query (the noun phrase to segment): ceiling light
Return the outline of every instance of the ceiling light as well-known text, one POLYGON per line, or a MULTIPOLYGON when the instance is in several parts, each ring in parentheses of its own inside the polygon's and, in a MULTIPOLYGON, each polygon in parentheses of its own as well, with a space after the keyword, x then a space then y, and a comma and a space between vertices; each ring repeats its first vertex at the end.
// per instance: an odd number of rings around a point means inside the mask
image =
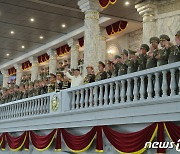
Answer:
POLYGON ((65 28, 67 26, 64 24, 62 24, 62 27, 65 28))
POLYGON ((25 46, 24 45, 21 46, 24 50, 25 46))
POLYGON ((126 1, 125 4, 127 6, 130 4, 129 1, 126 1))
POLYGON ((112 54, 113 51, 112 50, 108 50, 107 52, 108 54, 112 54))
POLYGON ((6 56, 9 56, 11 54, 7 53, 6 56))
POLYGON ((45 37, 41 36, 38 38, 42 39, 45 37))
POLYGON ((30 21, 33 22, 34 22, 34 18, 30 18, 30 21))
POLYGON ((14 31, 9 32, 12 34, 14 34, 14 31))

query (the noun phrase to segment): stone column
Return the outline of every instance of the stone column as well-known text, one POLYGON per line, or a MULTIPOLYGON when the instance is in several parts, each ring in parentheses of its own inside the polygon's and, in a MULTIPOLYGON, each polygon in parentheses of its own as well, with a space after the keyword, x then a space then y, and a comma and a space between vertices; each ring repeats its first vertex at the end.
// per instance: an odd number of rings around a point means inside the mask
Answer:
POLYGON ((107 55, 106 50, 106 30, 103 28, 100 29, 99 39, 98 54, 98 61, 101 61, 105 63, 106 57, 106 53, 107 55))
POLYGON ((47 52, 48 55, 50 56, 49 61, 49 73, 51 73, 56 74, 57 68, 57 54, 56 50, 52 49, 49 49, 47 52))
POLYGON ((156 36, 157 31, 156 26, 156 21, 155 17, 156 9, 156 5, 152 2, 154 1, 145 1, 147 2, 142 2, 138 4, 135 5, 135 7, 139 13, 139 14, 143 16, 143 43, 149 44, 149 40, 151 38, 149 37, 156 36))
POLYGON ((38 61, 37 57, 33 57, 33 56, 29 58, 29 60, 32 64, 31 71, 31 81, 37 80, 38 78, 38 61))
POLYGON ((22 71, 22 65, 20 64, 15 64, 14 66, 16 70, 16 84, 19 85, 21 81, 22 73, 23 69, 22 71))
POLYGON ((78 41, 73 39, 69 39, 71 40, 68 40, 68 44, 71 48, 70 52, 71 54, 71 62, 70 67, 73 68, 77 68, 78 64, 79 49, 78 41))
POLYGON ((99 2, 96 0, 80 0, 78 3, 79 6, 82 12, 85 12, 85 29, 84 38, 85 36, 84 43, 84 67, 90 65, 94 67, 95 72, 97 72, 98 60, 97 51, 98 53, 99 39, 99 13, 100 9, 99 2))
POLYGON ((7 69, 3 69, 4 70, 1 70, 2 75, 3 73, 3 87, 6 87, 7 89, 8 85, 8 79, 9 75, 8 74, 8 70, 7 69))

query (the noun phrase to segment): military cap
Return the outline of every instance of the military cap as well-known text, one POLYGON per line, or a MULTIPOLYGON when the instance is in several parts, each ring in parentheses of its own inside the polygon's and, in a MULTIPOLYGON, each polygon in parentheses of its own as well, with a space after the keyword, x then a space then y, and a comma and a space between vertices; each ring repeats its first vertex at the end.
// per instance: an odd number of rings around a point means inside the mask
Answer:
POLYGON ((121 58, 120 55, 115 55, 115 59, 121 58))
POLYGON ((48 74, 53 77, 56 77, 56 75, 52 73, 48 74))
POLYGON ((59 62, 59 64, 63 64, 63 62, 59 62))
POLYGON ((149 50, 149 46, 146 44, 142 44, 140 48, 143 49, 147 50, 148 52, 149 50))
POLYGON ((105 67, 105 64, 101 61, 99 61, 99 65, 103 65, 101 66, 105 67))
POLYGON ((160 39, 157 37, 151 37, 150 40, 150 44, 154 41, 156 41, 159 45, 160 39))
POLYGON ((123 55, 128 55, 128 51, 125 49, 123 49, 122 54, 123 55))
POLYGON ((71 71, 75 71, 74 67, 73 69, 72 67, 71 71))
POLYGON ((33 85, 35 84, 31 81, 30 83, 29 81, 29 85, 33 85))
POLYGON ((16 85, 13 87, 17 88, 20 86, 16 85))
POLYGON ((161 40, 165 40, 170 41, 170 39, 168 35, 163 34, 161 35, 160 35, 159 39, 161 40))
POLYGON ((93 67, 89 65, 86 67, 86 69, 89 68, 93 69, 93 67))
POLYGON ((176 32, 178 33, 175 34, 175 36, 180 36, 180 30, 176 32))
POLYGON ((24 86, 24 83, 21 82, 19 86, 24 86))
POLYGON ((76 69, 74 70, 76 71, 80 71, 80 69, 78 68, 76 69))
POLYGON ((132 50, 128 49, 128 54, 133 54, 134 56, 136 52, 132 50))

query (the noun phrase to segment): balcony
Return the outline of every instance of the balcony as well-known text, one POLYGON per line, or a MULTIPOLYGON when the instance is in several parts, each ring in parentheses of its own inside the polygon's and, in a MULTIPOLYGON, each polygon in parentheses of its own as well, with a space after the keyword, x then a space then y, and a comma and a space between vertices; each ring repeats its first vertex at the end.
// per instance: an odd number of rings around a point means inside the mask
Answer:
POLYGON ((146 70, 141 71, 96 82, 72 88, 67 89, 57 93, 51 93, 21 100, 0 105, 0 131, 3 132, 5 128, 8 132, 20 130, 21 127, 21 131, 31 129, 47 129, 58 128, 82 127, 100 125, 132 124, 133 123, 144 123, 160 121, 178 121, 180 113, 180 95, 179 87, 180 89, 179 74, 180 62, 170 64, 146 70))

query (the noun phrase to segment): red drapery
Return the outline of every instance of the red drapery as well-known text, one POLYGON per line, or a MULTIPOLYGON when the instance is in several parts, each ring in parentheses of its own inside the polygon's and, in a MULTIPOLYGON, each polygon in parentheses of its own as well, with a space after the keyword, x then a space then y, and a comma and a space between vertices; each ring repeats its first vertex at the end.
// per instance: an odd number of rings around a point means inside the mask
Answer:
POLYGON ((115 4, 117 0, 99 0, 99 3, 102 8, 104 8, 108 7, 109 4, 115 4))
POLYGON ((60 130, 62 131, 62 135, 65 142, 69 149, 74 152, 82 152, 88 149, 92 143, 95 137, 96 133, 97 127, 93 127, 88 133, 80 136, 76 136, 71 134, 64 129, 60 130))
POLYGON ((42 151, 47 149, 51 144, 54 139, 56 133, 56 129, 55 129, 49 134, 44 136, 40 136, 36 134, 32 131, 30 131, 30 135, 31 141, 33 145, 38 151, 42 151))
MULTIPOLYGON (((48 135, 40 136, 31 131, 24 132, 23 134, 18 137, 12 137, 7 133, 3 133, 0 137, 0 143, 2 150, 5 150, 6 145, 6 141, 11 150, 18 151, 23 145, 26 150, 30 149, 29 148, 29 143, 30 139, 35 148, 40 151, 46 150, 50 146, 54 139, 55 139, 55 150, 60 152, 61 148, 61 134, 67 146, 74 152, 81 152, 87 150, 90 146, 94 139, 96 139, 96 152, 103 152, 103 148, 102 131, 103 130, 106 137, 109 141, 116 149, 118 151, 128 153, 142 153, 145 151, 144 147, 146 142, 152 142, 153 139, 157 131, 157 142, 164 142, 164 127, 168 135, 176 145, 180 137, 180 127, 171 122, 161 123, 154 123, 147 127, 137 132, 129 133, 120 133, 113 130, 107 126, 97 126, 92 128, 89 132, 85 134, 80 136, 76 136, 71 134, 64 129, 55 129, 50 133, 48 135), (56 135, 56 140, 55 137, 56 135)), ((165 153, 165 149, 161 149, 157 149, 157 153, 165 153)))
POLYGON ((84 37, 82 37, 78 39, 79 43, 79 46, 82 47, 84 46, 84 37))
POLYGON ((126 133, 128 134, 122 133, 117 132, 106 126, 103 127, 103 130, 105 135, 109 141, 115 148, 117 151, 122 152, 129 153, 133 153, 137 152, 142 153, 145 151, 144 147, 146 142, 151 142, 156 134, 158 127, 157 123, 154 123, 140 131, 132 133, 126 133))
POLYGON ((6 133, 6 139, 7 143, 11 150, 16 151, 17 151, 22 148, 22 147, 24 144, 26 140, 27 134, 27 132, 24 132, 23 134, 18 137, 13 137, 10 135, 8 134, 10 133, 6 133))
POLYGON ((32 65, 30 62, 31 61, 25 61, 27 62, 22 63, 22 69, 25 70, 33 66, 32 65))
POLYGON ((8 69, 8 73, 9 75, 13 75, 16 74, 16 70, 13 66, 12 68, 8 69))
POLYGON ((164 122, 165 129, 170 139, 174 142, 175 142, 176 145, 177 143, 180 138, 180 126, 178 126, 171 122, 166 122, 165 124, 164 122))
POLYGON ((106 27, 106 31, 108 35, 113 35, 119 33, 127 27, 128 23, 127 21, 121 21, 123 20, 119 21, 110 25, 106 27))
POLYGON ((60 56, 69 52, 71 48, 70 48, 68 44, 66 44, 56 49, 58 57, 59 56, 60 56))
POLYGON ((46 53, 40 56, 38 56, 38 63, 42 63, 48 61, 49 59, 49 55, 46 53))

